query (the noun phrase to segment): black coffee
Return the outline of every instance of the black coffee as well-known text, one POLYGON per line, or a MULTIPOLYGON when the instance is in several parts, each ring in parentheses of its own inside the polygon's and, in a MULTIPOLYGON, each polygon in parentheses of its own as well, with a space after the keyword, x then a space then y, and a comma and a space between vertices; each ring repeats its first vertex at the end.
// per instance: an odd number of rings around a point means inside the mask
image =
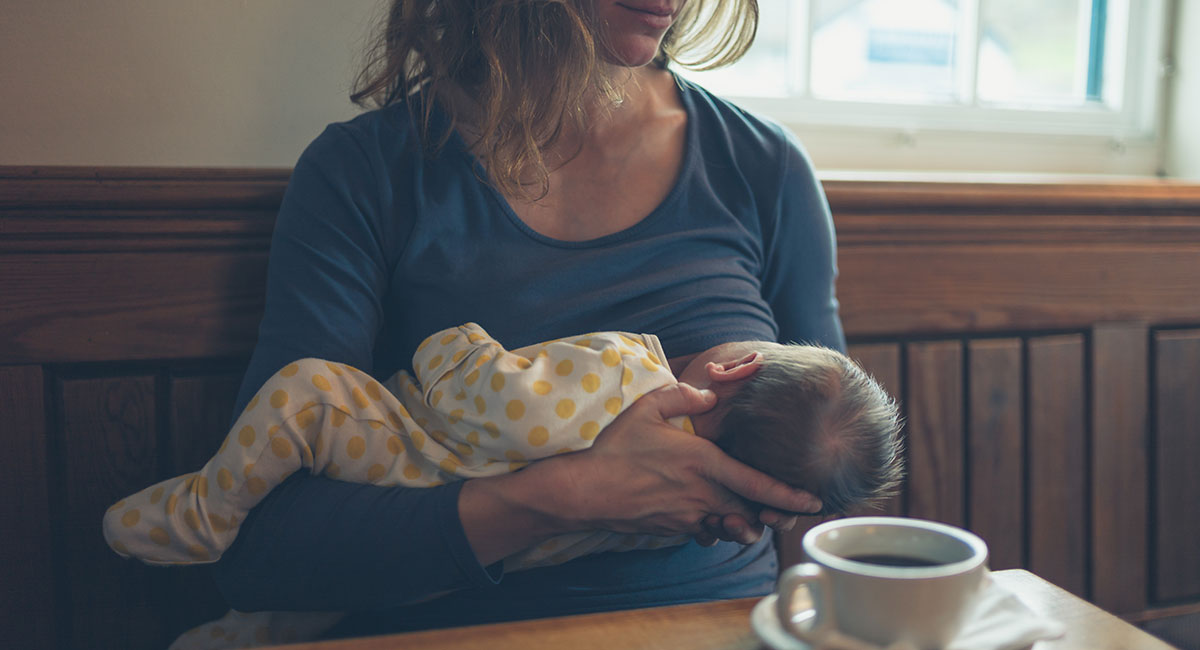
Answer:
POLYGON ((847 556, 846 559, 863 563, 887 566, 900 567, 927 567, 938 566, 944 563, 916 557, 886 554, 865 554, 863 555, 847 556))

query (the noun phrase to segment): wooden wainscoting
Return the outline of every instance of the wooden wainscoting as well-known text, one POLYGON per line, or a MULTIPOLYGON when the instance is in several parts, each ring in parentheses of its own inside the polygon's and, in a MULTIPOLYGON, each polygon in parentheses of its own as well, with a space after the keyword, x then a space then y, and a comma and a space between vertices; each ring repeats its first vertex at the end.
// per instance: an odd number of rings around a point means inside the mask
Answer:
MULTIPOLYGON (((841 308, 853 354, 899 398, 905 413, 909 478, 902 495, 885 510, 968 526, 989 541, 993 568, 1024 567, 1131 619, 1200 611, 1199 476, 1200 441, 1200 186, 1167 183, 941 182, 836 179, 825 183, 838 230, 841 308)), ((223 437, 237 382, 257 332, 270 230, 287 178, 287 171, 0 168, 0 419, 8 453, 0 457, 0 520, 10 522, 0 554, 0 646, 160 648, 179 631, 223 610, 203 570, 156 570, 120 560, 103 545, 98 522, 108 503, 153 481, 199 466, 223 437)), ((784 563, 797 560, 796 533, 781 546, 784 563)))

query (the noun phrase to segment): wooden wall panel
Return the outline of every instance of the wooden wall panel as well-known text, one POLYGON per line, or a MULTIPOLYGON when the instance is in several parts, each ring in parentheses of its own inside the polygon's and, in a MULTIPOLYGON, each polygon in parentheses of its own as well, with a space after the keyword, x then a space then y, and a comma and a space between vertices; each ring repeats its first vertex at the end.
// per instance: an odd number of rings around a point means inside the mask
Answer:
POLYGON ((907 494, 907 511, 910 516, 964 526, 965 522, 962 357, 962 347, 959 341, 908 343, 906 387, 909 475, 907 494))
POLYGON ((0 455, 0 521, 4 522, 3 542, 0 546, 0 648, 49 648, 55 645, 54 596, 54 576, 51 553, 51 527, 48 494, 43 374, 38 366, 0 367, 0 438, 4 444, 4 453, 0 455))
MULTIPOLYGON (((172 463, 166 475, 178 475, 198 470, 215 453, 228 431, 237 390, 241 379, 240 372, 194 376, 174 376, 170 378, 169 430, 168 441, 172 463)), ((170 573, 172 594, 187 594, 187 598, 173 598, 168 606, 167 625, 169 635, 174 636, 195 626, 222 616, 228 608, 213 582, 206 566, 174 568, 170 573)))
POLYGON ((1117 614, 1142 611, 1147 604, 1148 543, 1147 393, 1149 336, 1145 324, 1103 324, 1093 330, 1092 460, 1091 491, 1093 520, 1092 573, 1094 603, 1117 614))
MULTIPOLYGON (((903 414, 901 370, 901 347, 895 343, 883 343, 879 344, 851 344, 848 350, 849 356, 868 372, 899 403, 903 414)), ((864 509, 856 514, 900 516, 904 511, 904 489, 902 485, 899 494, 883 503, 881 510, 871 509, 864 509)))
POLYGON ((242 354, 252 347, 261 315, 265 284, 266 252, 236 250, 171 252, 0 255, 0 338, 10 342, 0 348, 0 363, 43 363, 198 357, 242 354))
POLYGON ((1088 596, 1088 561, 1090 557, 1088 527, 1088 448, 1086 442, 1085 344, 1083 335, 1069 334, 1033 338, 1028 341, 1028 395, 1029 405, 1028 492, 1029 510, 1028 528, 1029 550, 1028 567, 1035 573, 1081 597, 1088 596))
POLYGON ((1022 343, 1020 339, 974 340, 968 346, 969 421, 968 426, 968 483, 970 528, 989 544, 989 566, 995 570, 1024 567, 1024 469, 1022 367, 1022 343))
POLYGON ((159 475, 155 386, 154 376, 57 379, 56 386, 59 419, 57 447, 62 453, 64 502, 56 506, 66 524, 57 529, 61 534, 56 551, 61 550, 69 586, 66 595, 70 617, 67 646, 71 648, 119 648, 138 650, 163 647, 166 643, 161 606, 166 592, 164 571, 124 560, 108 549, 102 537, 101 519, 108 506, 156 481, 159 475))
POLYGON ((986 332, 990 331, 1085 328, 1096 322, 1155 318, 1155 322, 1188 324, 1199 320, 1200 301, 1196 301, 1196 278, 1200 263, 1200 244, 1150 247, 1144 245, 1012 244, 957 242, 943 245, 915 244, 908 246, 847 246, 839 248, 839 297, 845 330, 854 335, 888 336, 934 332, 986 332))
POLYGON ((197 470, 215 453, 227 433, 232 420, 232 413, 242 374, 235 371, 217 374, 193 376, 172 376, 169 381, 170 390, 168 447, 171 451, 171 463, 167 471, 171 474, 181 474, 197 470))
POLYGON ((1157 392, 1155 401, 1156 425, 1154 487, 1155 491, 1154 598, 1161 601, 1200 597, 1200 457, 1200 330, 1157 332, 1156 337, 1156 380, 1157 392))

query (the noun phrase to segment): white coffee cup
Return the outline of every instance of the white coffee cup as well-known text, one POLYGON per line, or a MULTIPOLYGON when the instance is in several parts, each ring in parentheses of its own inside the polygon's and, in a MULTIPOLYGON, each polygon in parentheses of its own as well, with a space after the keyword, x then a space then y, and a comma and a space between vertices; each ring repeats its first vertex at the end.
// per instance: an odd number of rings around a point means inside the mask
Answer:
POLYGON ((978 536, 954 526, 912 518, 896 517, 856 517, 834 520, 817 526, 806 533, 801 544, 810 561, 791 567, 779 577, 777 611, 784 630, 815 647, 835 646, 834 637, 849 646, 854 639, 883 647, 908 645, 923 649, 942 648, 952 640, 961 627, 973 599, 984 584, 988 547, 978 536), (812 607, 796 612, 802 588, 807 587, 812 607), (812 624, 797 623, 797 614, 806 613, 812 624), (897 565, 903 560, 920 565, 897 565))

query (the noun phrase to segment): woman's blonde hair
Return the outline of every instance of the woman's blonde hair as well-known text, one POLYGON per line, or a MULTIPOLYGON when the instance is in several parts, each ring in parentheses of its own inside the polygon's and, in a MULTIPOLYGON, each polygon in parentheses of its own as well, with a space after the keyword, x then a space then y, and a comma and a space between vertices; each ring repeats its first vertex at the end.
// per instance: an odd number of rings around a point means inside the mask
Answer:
MULTIPOLYGON (((432 152, 444 144, 454 128, 467 123, 475 135, 467 144, 485 166, 494 185, 505 195, 536 199, 547 193, 549 171, 543 153, 567 129, 585 128, 584 102, 596 96, 618 102, 619 92, 600 71, 605 51, 592 9, 592 0, 392 0, 385 20, 354 86, 351 99, 363 107, 382 107, 407 100, 420 121, 423 141, 432 152), (435 100, 450 119, 444 132, 433 134, 431 116, 435 100)), ((734 62, 744 54, 754 39, 758 20, 758 0, 689 0, 666 35, 654 64, 664 68, 670 60, 691 69, 710 69, 734 62)))

